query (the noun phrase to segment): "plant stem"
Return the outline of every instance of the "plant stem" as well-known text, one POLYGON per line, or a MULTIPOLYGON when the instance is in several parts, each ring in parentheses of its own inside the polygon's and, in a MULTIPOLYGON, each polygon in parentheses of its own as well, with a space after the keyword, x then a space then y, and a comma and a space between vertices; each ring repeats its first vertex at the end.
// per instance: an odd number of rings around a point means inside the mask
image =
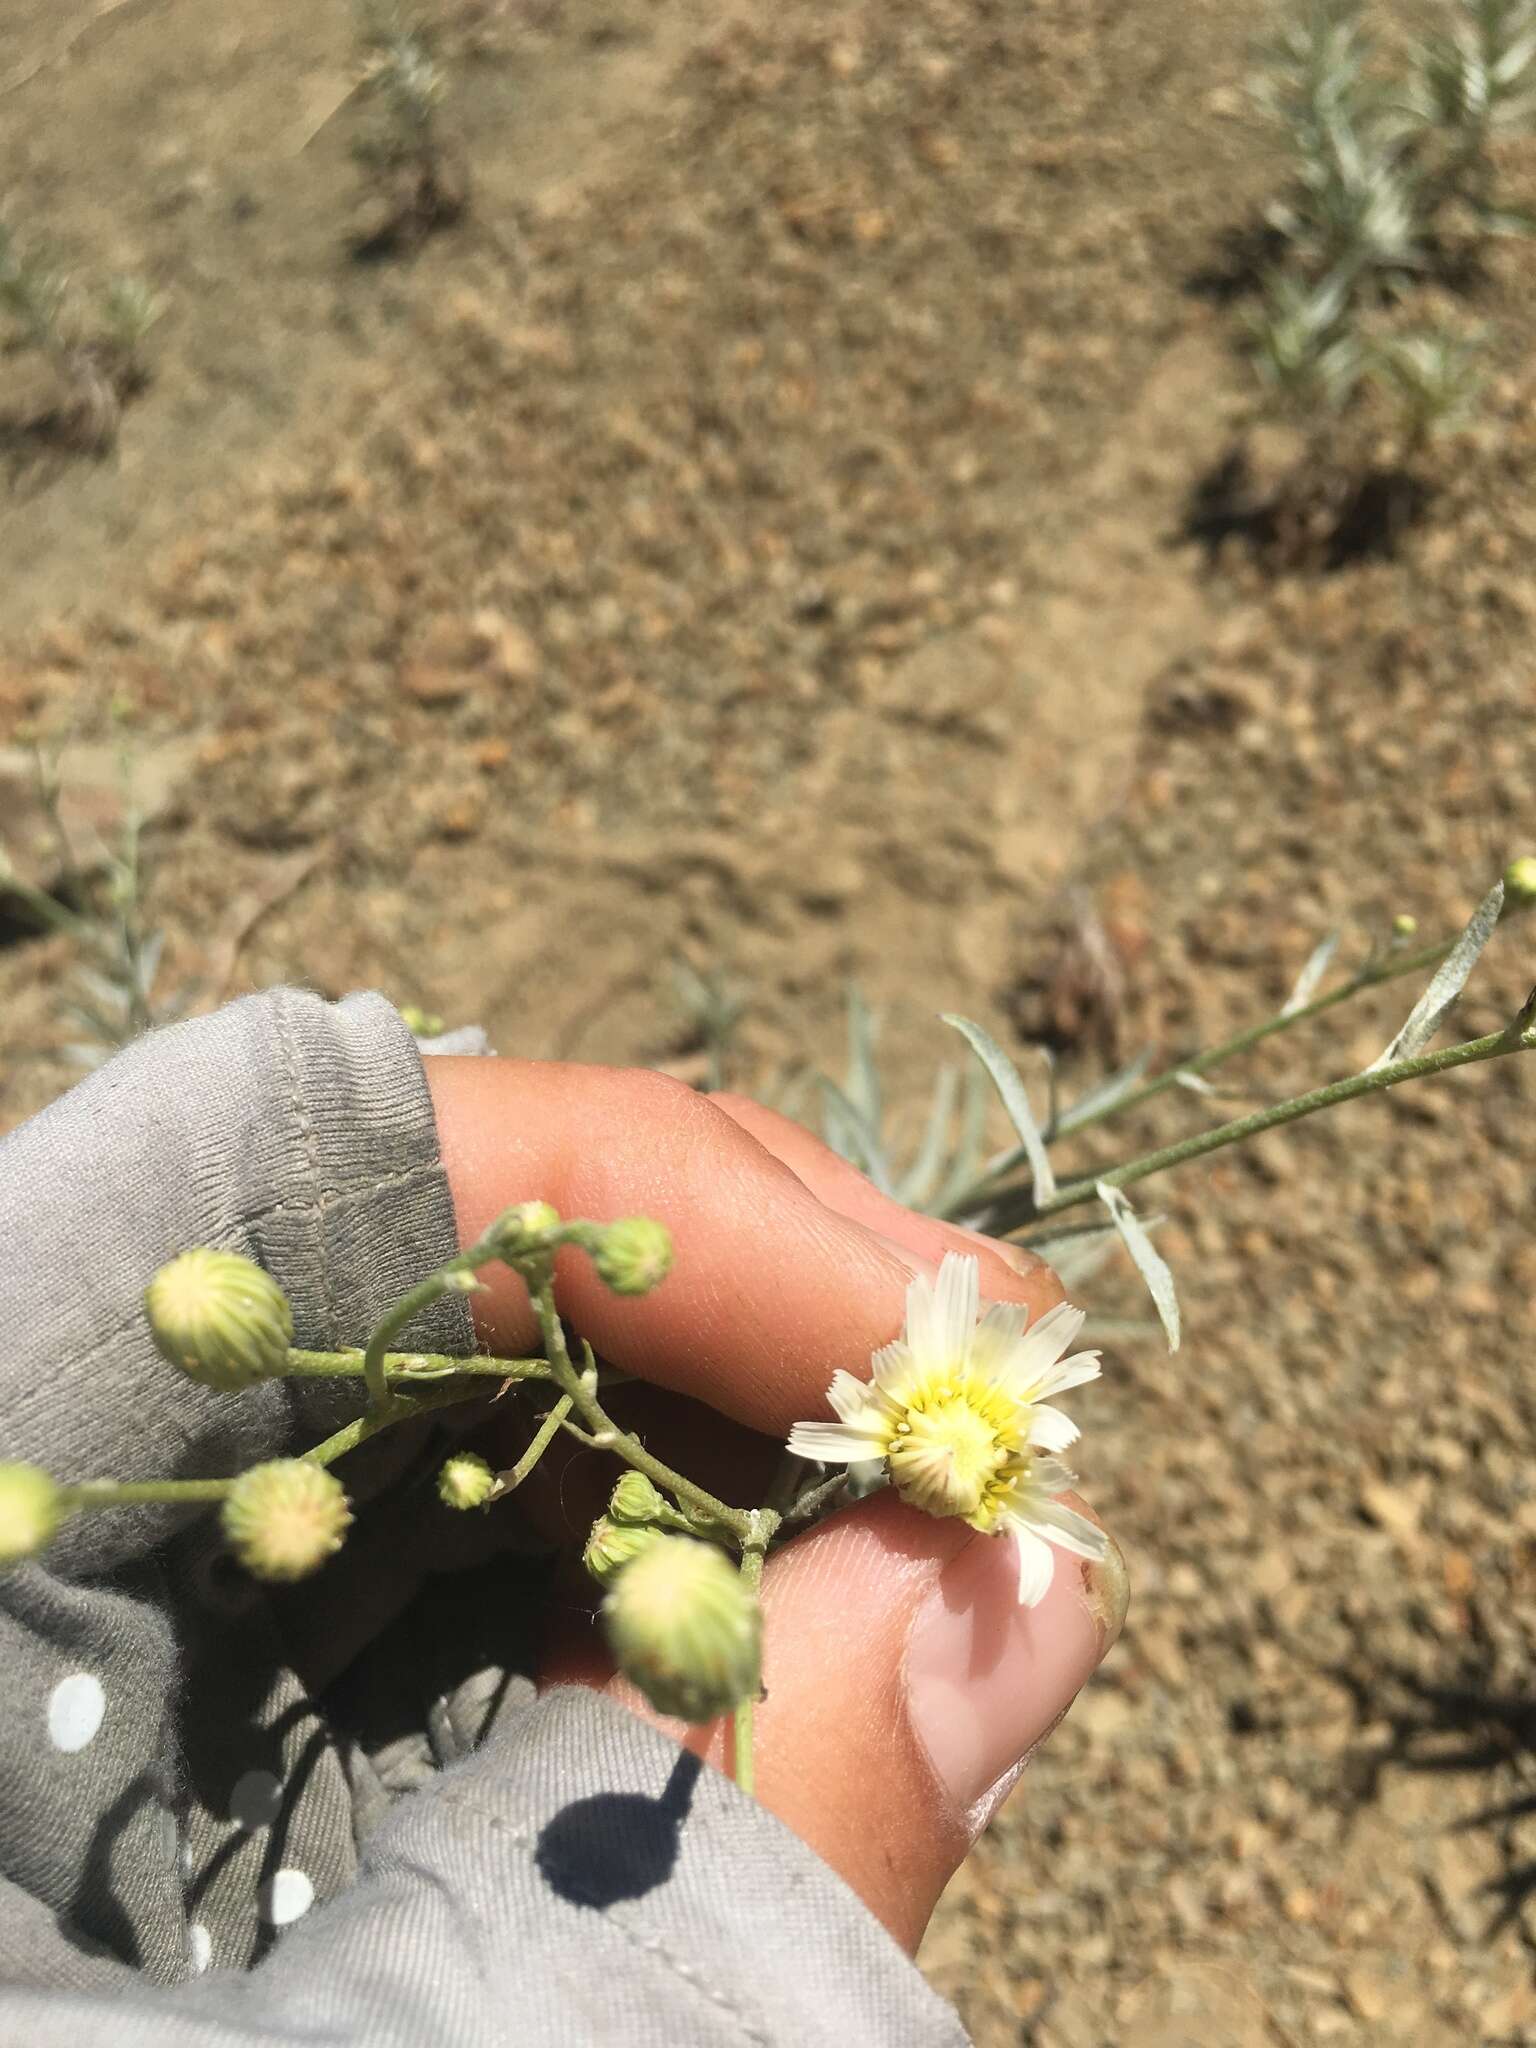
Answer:
MULTIPOLYGON (((733 1716, 732 1741, 733 1774, 738 1787, 749 1796, 753 1796, 755 1788, 754 1752, 753 1748, 755 1696, 750 1694, 737 1703, 733 1716)), ((740 1568, 741 1581, 755 1597, 759 1590, 767 1548, 778 1525, 778 1517, 771 1509, 761 1509, 749 1518, 752 1525, 744 1543, 740 1568)))
POLYGON ((386 1311, 370 1335, 364 1354, 362 1367, 371 1408, 380 1409, 389 1400, 385 1360, 390 1340, 417 1314, 447 1293, 467 1285, 466 1277, 482 1266, 504 1257, 504 1246, 489 1233, 408 1290, 386 1311))
POLYGON ((61 1489, 66 1510, 71 1512, 141 1504, 205 1503, 223 1499, 235 1483, 233 1479, 187 1480, 162 1480, 123 1482, 105 1479, 76 1482, 61 1489))
MULTIPOLYGON (((478 1355, 461 1357, 447 1354, 385 1353, 381 1362, 386 1381, 409 1385, 456 1377, 479 1377, 525 1381, 549 1380, 552 1376, 547 1360, 540 1358, 505 1359, 478 1355)), ((286 1377, 364 1377, 365 1354, 360 1348, 334 1352, 291 1350, 286 1377)))
POLYGON ((387 1394, 383 1406, 372 1408, 302 1455, 306 1462, 327 1466, 385 1428, 408 1421, 415 1416, 478 1397, 481 1390, 474 1385, 460 1385, 435 1388, 409 1400, 395 1394, 387 1394))
MULTIPOLYGON (((580 1375, 571 1360, 553 1294, 552 1262, 546 1258, 521 1270, 540 1320, 553 1376, 598 1442, 597 1447, 608 1449, 698 1512, 732 1531, 739 1542, 746 1543, 754 1528, 753 1511, 730 1507, 649 1453, 639 1439, 615 1423, 602 1408, 595 1391, 595 1369, 580 1375)), ((577 1434, 567 1419, 561 1418, 566 1429, 577 1434)))
POLYGON ((545 1414, 537 1431, 523 1454, 510 1469, 498 1475, 495 1487, 488 1499, 495 1500, 519 1486, 531 1473, 565 1422, 572 1405, 571 1396, 563 1393, 545 1414))
MULTIPOLYGON (((1336 988, 1291 1011, 1276 1014, 1165 1070, 1122 1096, 1075 1120, 1069 1107, 1050 1131, 1051 1142, 1137 1108, 1181 1083, 1181 1076, 1201 1076, 1271 1037, 1304 1023, 1363 991, 1440 964, 1457 941, 1453 937, 1407 953, 1386 953, 1376 956, 1336 988)), ((1022 1145, 989 1165, 971 1184, 942 1206, 944 1218, 971 1213, 1000 1179, 1027 1162, 1022 1145)))
POLYGON ((1105 1173, 1065 1184, 1035 1213, 1041 1218, 1095 1198, 1098 1183, 1122 1188, 1168 1168, 1335 1105, 1398 1085, 1402 1082, 1532 1049, 1536 1044, 1536 1027, 1523 1020, 1516 1025, 1462 1044, 1410 1058, 1318 1088, 1155 1151, 1105 1173))

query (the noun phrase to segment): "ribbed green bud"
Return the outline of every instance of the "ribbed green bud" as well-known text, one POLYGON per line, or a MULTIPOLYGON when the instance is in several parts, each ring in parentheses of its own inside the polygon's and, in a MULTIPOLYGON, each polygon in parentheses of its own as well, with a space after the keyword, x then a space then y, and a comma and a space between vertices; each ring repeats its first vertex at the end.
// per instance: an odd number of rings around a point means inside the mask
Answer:
POLYGON ((222 1522, 226 1536, 239 1559, 254 1576, 275 1581, 296 1581, 317 1569, 340 1548, 353 1517, 342 1485, 325 1468, 302 1459, 279 1459, 252 1468, 238 1478, 223 1503, 222 1522))
POLYGON ((64 1516, 62 1491, 51 1476, 41 1468, 23 1462, 0 1463, 0 1568, 32 1556, 44 1549, 54 1536, 64 1516))
POLYGON ((720 1549, 682 1536, 659 1536, 619 1573, 603 1604, 603 1616, 610 1645, 619 1666, 658 1711, 696 1724, 713 1720, 759 1690, 762 1615, 757 1600, 720 1549))
POLYGON ((512 1206, 502 1213, 494 1226, 496 1236, 508 1254, 515 1255, 546 1249, 551 1238, 560 1228, 562 1220, 557 1210, 548 1202, 533 1200, 512 1206))
POLYGON ((604 1515, 595 1522, 583 1551, 582 1562, 589 1574, 600 1586, 609 1586, 620 1571, 655 1543, 662 1540, 661 1532, 653 1527, 621 1524, 604 1515))
POLYGON ((1524 909, 1536 901, 1536 856, 1526 855, 1511 861, 1504 873, 1506 913, 1512 909, 1524 909))
POLYGON ((459 1452, 449 1457, 441 1468, 438 1480, 438 1492, 441 1499, 450 1509, 469 1510, 483 1506, 495 1488, 496 1476, 490 1465, 484 1458, 473 1452, 459 1452))
POLYGON ((240 1255, 199 1248, 182 1253, 157 1273, 144 1293, 145 1308, 154 1340, 162 1355, 194 1379, 224 1391, 236 1391, 285 1371, 293 1333, 292 1311, 280 1287, 261 1267, 240 1255))
POLYGON ((1400 913, 1394 917, 1392 929, 1395 936, 1401 939, 1410 938, 1416 934, 1418 927, 1417 917, 1409 913, 1400 913))
POLYGON ((645 1474, 631 1468, 616 1483, 606 1512, 613 1520, 631 1526, 651 1525, 684 1533, 693 1533, 692 1526, 645 1474))
POLYGON ((643 1295, 659 1284, 671 1267, 673 1251, 670 1235, 664 1225, 645 1216, 622 1219, 606 1227, 592 1257, 600 1278, 615 1293, 628 1296, 643 1295))

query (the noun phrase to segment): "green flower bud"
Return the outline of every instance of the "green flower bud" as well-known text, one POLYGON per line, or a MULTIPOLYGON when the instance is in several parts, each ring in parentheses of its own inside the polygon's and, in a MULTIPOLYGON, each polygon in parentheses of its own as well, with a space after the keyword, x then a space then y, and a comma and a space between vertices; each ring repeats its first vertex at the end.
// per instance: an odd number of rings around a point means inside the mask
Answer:
POLYGON ((1414 936, 1418 928, 1417 918, 1409 913, 1399 913, 1393 920, 1393 933, 1397 938, 1406 939, 1414 936))
POLYGON ((646 1217, 631 1217, 605 1227, 592 1257, 600 1278, 614 1292, 621 1295, 644 1295, 658 1285, 671 1267, 673 1251, 670 1235, 664 1225, 646 1217))
POLYGON ((619 1666, 659 1712, 698 1724, 714 1719, 759 1690, 762 1610, 722 1551, 682 1536, 659 1536, 618 1575, 604 1602, 603 1615, 609 1643, 619 1666))
POLYGON ((692 1534, 694 1527, 643 1473, 631 1468, 616 1483, 606 1512, 613 1520, 629 1526, 652 1526, 692 1534))
POLYGON ((401 1020, 412 1035, 419 1038, 429 1038, 442 1035, 445 1029, 443 1017, 429 1013, 414 1005, 407 1004, 400 1007, 399 1013, 401 1020))
POLYGON ((0 1568, 35 1555, 50 1543, 64 1517, 62 1492, 52 1477, 40 1468, 27 1463, 11 1462, 0 1464, 0 1568))
POLYGON ((478 1454, 471 1452, 460 1452, 449 1457, 441 1468, 438 1481, 438 1494, 445 1505, 457 1510, 468 1510, 484 1506, 496 1486, 496 1476, 488 1462, 478 1454))
POLYGON ((194 1379, 224 1391, 235 1391, 285 1371, 293 1332, 292 1311, 280 1287, 261 1267, 240 1255, 199 1248, 181 1254, 157 1273, 144 1293, 145 1307, 154 1341, 163 1356, 194 1379))
POLYGON ((494 1231, 507 1253, 515 1255, 546 1249, 550 1239, 560 1228, 562 1220, 557 1210, 547 1202, 534 1200, 514 1205, 503 1212, 497 1220, 494 1231))
POLYGON ((1504 873, 1505 895, 1505 911, 1527 908, 1536 901, 1536 856, 1529 855, 1519 857, 1510 862, 1504 873))
POLYGON ((325 1468, 302 1459, 280 1459, 254 1467, 238 1477, 221 1509, 224 1531, 238 1558, 253 1575, 267 1580, 292 1581, 312 1573, 340 1548, 353 1517, 342 1485, 325 1468))
POLYGON ((665 1498, 646 1475, 631 1468, 619 1480, 614 1488, 608 1510, 610 1517, 627 1524, 641 1525, 663 1519, 669 1511, 665 1498))
POLYGON ((600 1585, 609 1586, 620 1571, 662 1538, 660 1531, 652 1527, 621 1524, 604 1515, 595 1522, 583 1551, 582 1562, 591 1577, 600 1585))

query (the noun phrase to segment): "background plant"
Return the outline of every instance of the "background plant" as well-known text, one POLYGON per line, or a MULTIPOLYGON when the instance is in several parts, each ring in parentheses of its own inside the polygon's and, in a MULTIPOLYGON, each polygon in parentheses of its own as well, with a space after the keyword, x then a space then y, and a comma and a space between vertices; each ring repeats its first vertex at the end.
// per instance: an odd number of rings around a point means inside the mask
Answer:
POLYGON ((447 75, 436 55, 427 25, 398 0, 359 0, 357 19, 362 58, 361 89, 371 111, 370 125, 353 143, 353 152, 377 189, 354 243, 359 253, 376 255, 414 247, 431 234, 461 217, 467 204, 467 182, 462 164, 442 136, 437 114, 447 94, 447 75))
MULTIPOLYGON (((1302 433, 1302 451, 1271 505, 1282 555, 1303 554, 1355 515, 1384 421, 1399 479, 1414 480, 1432 439, 1464 428, 1476 414, 1480 336, 1426 321, 1405 330, 1400 315, 1424 287, 1474 268, 1489 236, 1530 231, 1533 221, 1500 191, 1499 142, 1528 128, 1536 114, 1536 8, 1527 0, 1453 0, 1442 27, 1406 47, 1395 68, 1384 60, 1365 28, 1359 0, 1315 0, 1276 36, 1250 89, 1254 105, 1283 139, 1292 167, 1286 190, 1264 210, 1275 259, 1262 278, 1260 303, 1244 321, 1248 349, 1269 406, 1302 433)), ((1400 489, 1380 493, 1389 543, 1422 494, 1400 489)))
POLYGON ((183 1013, 191 991, 169 994, 160 984, 165 934, 146 919, 142 816, 134 800, 131 754, 125 745, 119 757, 124 809, 115 834, 86 851, 77 845, 66 823, 61 802, 68 750, 34 746, 36 787, 58 861, 50 887, 18 871, 0 836, 0 893, 9 897, 41 930, 61 933, 74 942, 78 957, 71 976, 72 992, 63 1002, 64 1013, 86 1036, 64 1045, 64 1054, 82 1068, 95 1068, 148 1027, 173 1021, 183 1013))
POLYGON ((12 231, 0 222, 0 308, 9 315, 24 340, 44 354, 56 370, 69 397, 68 411, 56 424, 60 434, 86 451, 103 456, 116 444, 123 405, 149 381, 142 345, 163 312, 163 302, 142 278, 114 277, 92 298, 80 293, 70 278, 35 250, 25 251, 12 231))

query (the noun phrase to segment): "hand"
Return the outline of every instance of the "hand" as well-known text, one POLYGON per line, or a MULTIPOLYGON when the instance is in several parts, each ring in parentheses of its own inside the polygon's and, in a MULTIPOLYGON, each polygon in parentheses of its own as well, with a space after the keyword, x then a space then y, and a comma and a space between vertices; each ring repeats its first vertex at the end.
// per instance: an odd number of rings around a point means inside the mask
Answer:
MULTIPOLYGON (((543 1197, 567 1216, 656 1215, 673 1233, 675 1269, 652 1296, 620 1301, 606 1291, 580 1253, 560 1254, 556 1292, 569 1321, 612 1365, 742 1423, 707 1469, 680 1449, 672 1461, 740 1505, 761 1499, 763 1481, 792 1422, 826 1414, 825 1391, 836 1367, 867 1377, 871 1352, 901 1328, 908 1279, 956 1248, 979 1257, 983 1296, 1041 1312, 1063 1297, 1053 1273, 1030 1255, 903 1209, 797 1125, 741 1097, 703 1096, 653 1072, 507 1060, 433 1058, 427 1065, 461 1241, 467 1245, 509 1203, 543 1197)), ((1093 1568, 1059 1552, 1050 1593, 1034 1610, 1018 1607, 1012 1546, 912 1511, 887 1492, 839 1514, 776 1552, 765 1573, 766 1696, 756 1715, 757 1796, 861 1895, 900 1942, 915 1949, 941 1891, 1030 1754, 1053 1728, 1118 1634, 1127 1596, 1122 1560, 1093 1568)), ((572 1621, 546 1654, 542 1680, 601 1688, 715 1761, 724 1762, 724 1732, 662 1720, 612 1668, 597 1630, 572 1621)), ((495 1267, 475 1309, 481 1339, 504 1356, 535 1346, 538 1330, 519 1281, 495 1267)), ((669 1458, 691 1414, 652 1405, 644 1433, 669 1458)))

